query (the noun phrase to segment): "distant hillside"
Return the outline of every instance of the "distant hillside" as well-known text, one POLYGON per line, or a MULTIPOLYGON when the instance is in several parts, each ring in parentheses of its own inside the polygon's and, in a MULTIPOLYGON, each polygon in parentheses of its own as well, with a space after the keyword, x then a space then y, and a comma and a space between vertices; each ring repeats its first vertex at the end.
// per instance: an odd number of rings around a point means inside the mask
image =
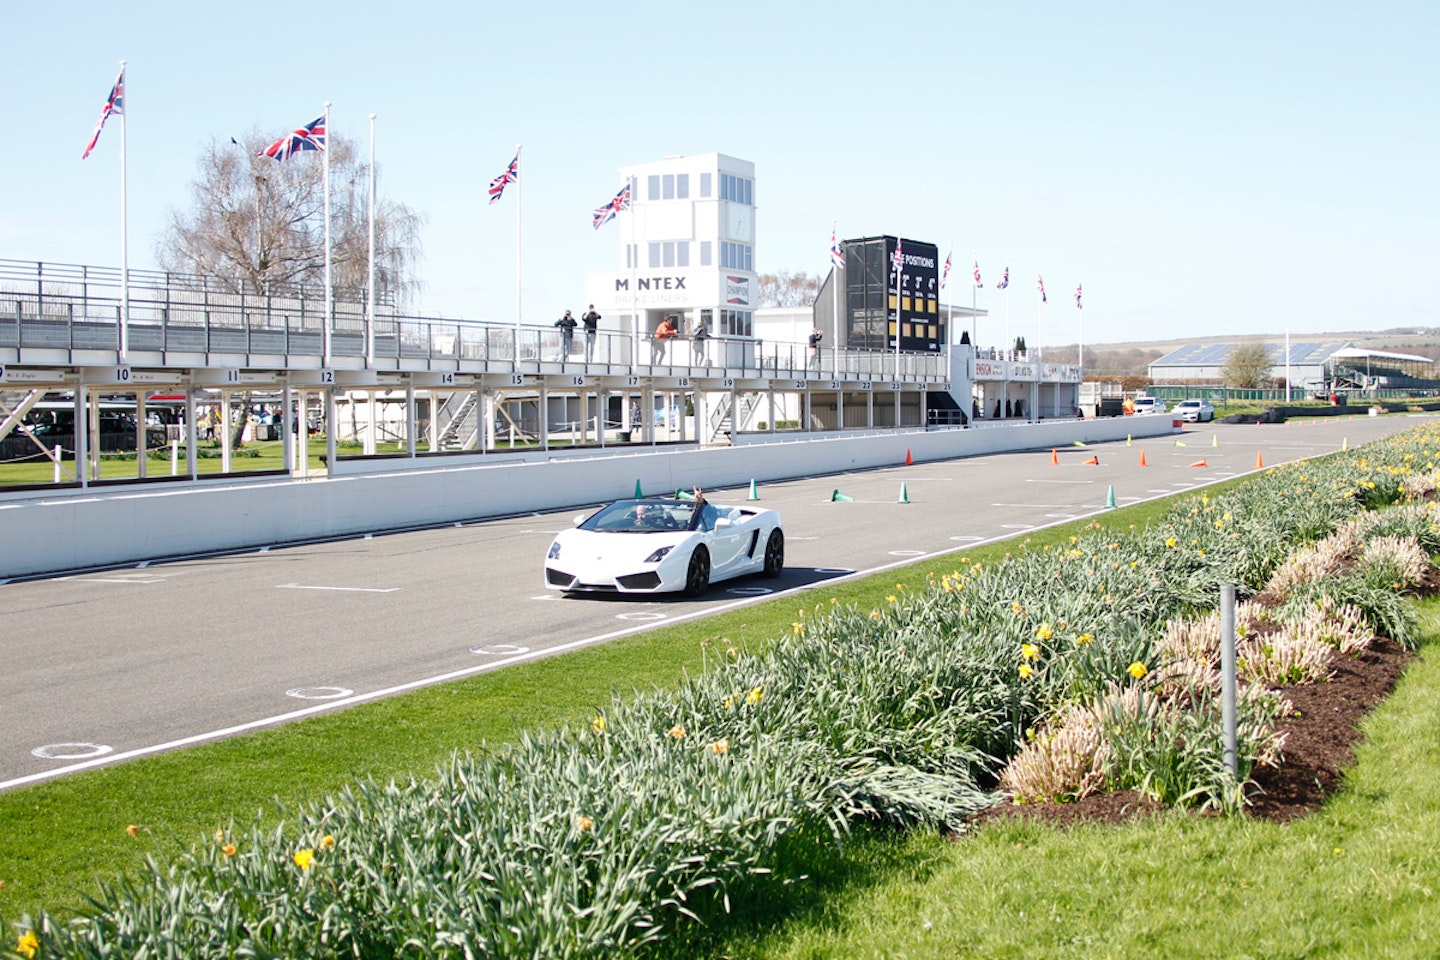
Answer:
MULTIPOLYGON (((1165 340, 1086 344, 1084 348, 1084 372, 1087 377, 1116 377, 1145 376, 1150 363, 1181 346, 1194 343, 1221 343, 1254 341, 1283 342, 1285 334, 1195 337, 1165 340)), ((1440 361, 1440 328, 1418 328, 1409 327, 1378 331, 1326 332, 1291 336, 1292 342, 1349 341, 1364 349, 1412 354, 1440 361)), ((1044 347, 1044 358, 1050 362, 1077 362, 1077 345, 1073 344, 1044 347)))

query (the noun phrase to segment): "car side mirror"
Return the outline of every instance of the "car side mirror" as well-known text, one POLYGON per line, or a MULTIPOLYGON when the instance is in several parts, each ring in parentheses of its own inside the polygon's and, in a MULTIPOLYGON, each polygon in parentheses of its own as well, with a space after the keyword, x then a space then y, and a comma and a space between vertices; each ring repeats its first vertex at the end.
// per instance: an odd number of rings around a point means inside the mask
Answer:
POLYGON ((715 526, 717 529, 724 528, 728 528, 733 526, 733 521, 727 517, 721 517, 716 519, 715 526))
POLYGON ((578 526, 584 523, 587 518, 584 514, 574 516, 573 521, 574 525, 578 526))

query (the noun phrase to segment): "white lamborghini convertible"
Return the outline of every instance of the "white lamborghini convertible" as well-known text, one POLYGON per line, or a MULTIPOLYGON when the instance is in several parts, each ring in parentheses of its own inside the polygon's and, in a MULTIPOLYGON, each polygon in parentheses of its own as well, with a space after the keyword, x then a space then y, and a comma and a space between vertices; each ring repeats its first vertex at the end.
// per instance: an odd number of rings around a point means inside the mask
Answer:
POLYGON ((545 568, 546 587, 563 592, 657 593, 680 591, 691 597, 703 595, 711 583, 755 573, 771 578, 781 575, 784 559, 784 537, 779 514, 774 510, 745 507, 726 507, 687 499, 649 498, 617 501, 586 517, 576 517, 577 528, 559 533, 548 551, 545 568))

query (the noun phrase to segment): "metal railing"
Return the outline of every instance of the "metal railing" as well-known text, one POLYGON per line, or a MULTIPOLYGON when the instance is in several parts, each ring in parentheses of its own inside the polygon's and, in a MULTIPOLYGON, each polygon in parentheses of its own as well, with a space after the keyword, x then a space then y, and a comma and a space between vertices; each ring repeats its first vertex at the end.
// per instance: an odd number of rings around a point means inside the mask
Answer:
MULTIPOLYGON (((272 285, 257 291, 249 280, 130 270, 128 288, 128 319, 123 336, 130 354, 204 354, 358 359, 366 365, 412 360, 510 365, 554 363, 581 365, 581 372, 605 373, 613 366, 630 370, 647 366, 702 377, 705 373, 795 379, 949 380, 948 357, 931 354, 828 348, 812 353, 807 344, 722 336, 661 339, 631 332, 573 333, 568 339, 554 326, 501 324, 399 315, 393 304, 377 302, 371 323, 362 299, 333 298, 327 357, 323 296, 291 285, 272 285)), ((0 259, 0 348, 59 351, 120 351, 122 342, 122 293, 118 269, 0 259)))

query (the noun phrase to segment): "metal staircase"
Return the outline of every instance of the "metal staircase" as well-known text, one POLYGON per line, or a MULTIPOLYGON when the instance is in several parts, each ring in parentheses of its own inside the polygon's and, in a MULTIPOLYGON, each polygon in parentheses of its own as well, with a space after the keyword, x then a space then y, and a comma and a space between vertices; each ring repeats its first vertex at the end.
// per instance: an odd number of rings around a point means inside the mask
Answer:
POLYGON ((478 419, 476 415, 477 395, 472 390, 459 394, 450 394, 436 412, 436 422, 445 422, 438 439, 438 448, 444 450, 466 449, 475 438, 478 430, 478 419))
POLYGON ((746 428, 761 399, 757 394, 748 393, 740 395, 739 410, 732 409, 731 394, 722 394, 723 399, 715 404, 709 416, 710 445, 729 445, 734 432, 746 428))

